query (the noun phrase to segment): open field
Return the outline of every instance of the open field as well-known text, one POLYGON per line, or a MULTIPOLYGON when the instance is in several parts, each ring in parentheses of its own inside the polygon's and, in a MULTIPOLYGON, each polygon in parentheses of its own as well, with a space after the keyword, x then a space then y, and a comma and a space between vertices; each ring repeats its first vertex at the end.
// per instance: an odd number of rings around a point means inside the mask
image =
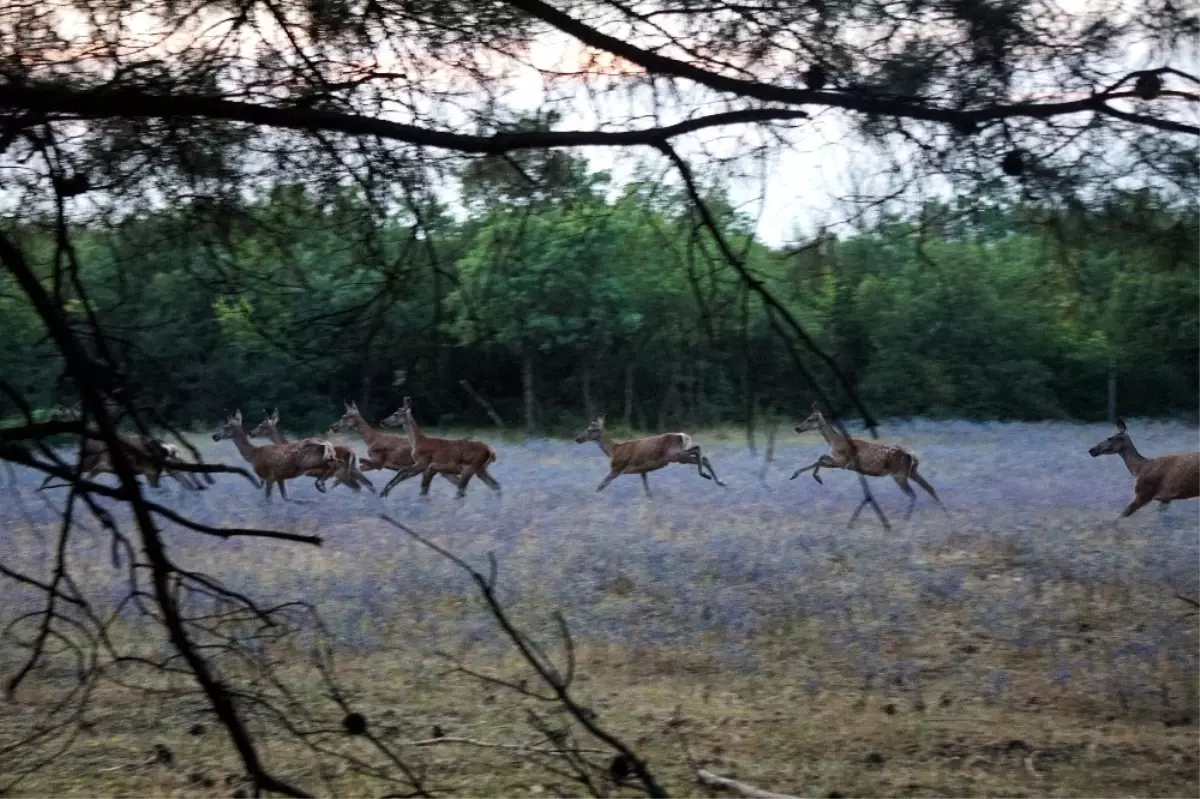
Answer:
MULTIPOLYGON (((299 598, 312 601, 339 640, 338 675, 373 727, 403 746, 437 790, 460 795, 577 795, 581 789, 500 749, 427 743, 435 724, 451 739, 511 743, 532 737, 524 716, 530 701, 458 674, 445 676, 440 651, 462 656, 473 668, 517 680, 525 674, 462 574, 377 518, 386 512, 482 568, 490 552, 499 560, 501 593, 522 626, 549 632, 552 610, 562 610, 580 646, 579 696, 644 755, 673 795, 698 794, 684 749, 713 770, 777 791, 808 795, 1197 796, 1198 620, 1175 595, 1198 596, 1200 508, 1194 499, 1113 522, 1132 496, 1132 480, 1118 457, 1090 458, 1087 448, 1112 433, 1107 425, 911 422, 885 425, 884 439, 911 446, 950 511, 948 518, 922 493, 911 521, 902 520, 906 499, 889 479, 871 482, 895 529, 886 534, 868 510, 851 531, 844 525, 859 499, 857 478, 846 472, 824 471, 825 486, 787 475, 825 451, 817 436, 786 433, 764 480, 743 443, 696 436, 729 488, 721 489, 680 465, 650 475, 654 500, 645 499, 637 477, 623 477, 597 495, 607 464, 597 446, 543 440, 497 446, 501 496, 474 481, 464 501, 440 478, 422 502, 412 479, 385 500, 339 488, 322 497, 307 478, 288 487, 304 504, 267 503, 243 479, 225 474, 201 494, 150 493, 200 520, 321 534, 325 547, 210 538, 172 528, 166 533, 172 557, 264 602, 299 598)), ((25 795, 228 795, 237 760, 194 698, 143 695, 109 684, 97 693, 74 748, 13 791, 25 795), (144 763, 156 742, 173 748, 173 765, 144 763), (208 724, 207 735, 188 735, 196 722, 208 724)), ((16 485, 0 491, 0 562, 46 577, 62 491, 35 494, 38 476, 18 470, 16 485)), ((93 520, 71 542, 73 574, 103 605, 121 596, 124 583, 93 520)), ((266 732, 265 758, 271 771, 321 792, 378 795, 368 784, 331 772, 266 732)), ((0 707, 0 748, 17 740, 70 676, 56 660, 0 707)), ((1145 456, 1196 448, 1197 432, 1178 424, 1130 421, 1130 435, 1145 456)), ((33 595, 0 577, 0 624, 30 606, 33 595)), ((335 726, 340 717, 298 658, 294 679, 335 726)), ((205 458, 240 463, 231 442, 203 443, 205 458)), ((0 643, 0 667, 7 679, 17 653, 0 643)), ((23 753, 0 772, 28 764, 23 753)))

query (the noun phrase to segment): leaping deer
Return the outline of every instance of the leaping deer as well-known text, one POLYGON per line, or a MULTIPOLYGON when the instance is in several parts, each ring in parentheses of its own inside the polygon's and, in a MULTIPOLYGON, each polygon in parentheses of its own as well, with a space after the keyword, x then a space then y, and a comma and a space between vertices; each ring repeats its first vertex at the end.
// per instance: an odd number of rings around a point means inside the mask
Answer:
MULTIPOLYGON (((407 435, 398 435, 382 432, 372 427, 357 409, 356 402, 344 402, 344 415, 329 428, 329 434, 341 433, 353 429, 357 429, 367 446, 367 458, 360 461, 360 471, 388 469, 400 472, 413 466, 412 446, 407 435)), ((443 478, 457 486, 458 481, 449 473, 442 473, 443 478)))
POLYGON ((1134 500, 1120 513, 1120 518, 1128 517, 1150 502, 1156 500, 1164 507, 1173 500, 1195 498, 1200 496, 1200 452, 1193 452, 1170 454, 1149 459, 1139 453, 1126 431, 1126 425, 1122 417, 1116 419, 1117 433, 1089 449, 1091 457, 1112 454, 1120 455, 1127 468, 1135 479, 1134 500))
MULTIPOLYGON (((168 461, 182 461, 182 455, 178 447, 173 444, 148 436, 133 436, 118 434, 118 438, 135 473, 145 476, 152 487, 159 488, 163 472, 189 490, 204 490, 205 486, 201 480, 167 467, 168 461)), ((83 445, 83 455, 76 468, 83 478, 90 480, 99 473, 114 473, 107 445, 100 439, 86 438, 83 445)), ((78 406, 56 406, 52 417, 57 421, 75 422, 81 419, 81 412, 78 406)), ((49 475, 37 490, 60 486, 49 486, 55 476, 49 475)))
POLYGON ((398 471, 380 494, 385 497, 395 485, 418 474, 422 474, 420 494, 425 497, 435 474, 458 475, 456 497, 462 499, 465 495, 465 489, 471 478, 476 475, 492 490, 501 491, 501 486, 488 472, 487 467, 498 459, 494 447, 485 442, 467 438, 443 438, 425 435, 413 418, 409 396, 405 397, 403 405, 394 413, 380 422, 385 426, 402 426, 410 440, 413 465, 398 471))
MULTIPOLYGON (((915 482, 937 502, 944 512, 948 513, 933 487, 918 472, 919 461, 915 455, 902 447, 844 436, 827 421, 814 402, 812 414, 794 428, 797 434, 815 429, 819 430, 830 449, 829 453, 821 456, 814 463, 796 470, 789 479, 793 480, 810 469, 814 480, 823 484, 818 472, 822 467, 844 469, 872 477, 891 476, 909 499, 905 519, 910 517, 917 500, 916 493, 908 483, 909 479, 915 482)), ((871 500, 864 496, 847 525, 853 524, 859 514, 871 500)))
POLYGON ((256 475, 263 481, 266 499, 270 500, 272 486, 278 483, 281 497, 289 502, 284 481, 299 477, 314 469, 326 469, 336 467, 337 460, 333 446, 330 442, 319 439, 312 439, 294 444, 271 444, 258 446, 253 444, 243 427, 242 415, 239 409, 212 435, 214 441, 231 439, 244 459, 250 463, 256 475))
MULTIPOLYGON (((317 478, 314 486, 322 493, 326 493, 325 481, 332 476, 335 481, 333 486, 344 485, 356 492, 360 492, 362 486, 366 486, 371 493, 376 493, 373 484, 361 471, 358 456, 350 447, 334 444, 334 452, 337 459, 337 464, 311 469, 306 475, 317 478)), ((290 442, 278 428, 279 420, 279 412, 277 408, 269 413, 264 413, 265 419, 247 434, 251 439, 266 438, 277 444, 285 445, 290 444, 294 445, 323 440, 314 438, 307 438, 297 442, 290 442)))
POLYGON ((695 445, 688 434, 676 432, 618 442, 604 429, 605 416, 601 415, 589 425, 585 432, 575 440, 577 444, 595 441, 610 459, 610 472, 598 486, 597 491, 601 491, 617 477, 626 474, 639 474, 647 497, 652 497, 646 473, 661 469, 672 463, 695 465, 700 476, 714 481, 720 486, 725 487, 699 446, 695 445))

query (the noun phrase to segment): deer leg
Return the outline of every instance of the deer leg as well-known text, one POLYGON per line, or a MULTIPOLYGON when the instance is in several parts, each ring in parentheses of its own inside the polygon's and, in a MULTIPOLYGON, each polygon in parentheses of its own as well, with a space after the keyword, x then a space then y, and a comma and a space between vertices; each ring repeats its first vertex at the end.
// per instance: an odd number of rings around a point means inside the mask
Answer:
POLYGON ((643 486, 646 496, 652 498, 652 494, 649 486, 647 473, 643 472, 640 475, 643 486))
POLYGON ((1153 497, 1149 497, 1135 496, 1135 498, 1124 510, 1120 515, 1120 518, 1124 518, 1130 516, 1145 505, 1152 501, 1153 497))
POLYGON ((933 498, 948 516, 948 512, 932 486, 914 469, 910 472, 909 476, 915 482, 933 498))
POLYGON ((701 460, 704 466, 710 473, 714 481, 718 486, 726 487, 725 483, 719 479, 709 460, 705 457, 701 455, 701 460))
POLYGON ((465 497, 466 487, 472 477, 476 472, 473 467, 467 467, 462 470, 458 484, 458 491, 456 498, 461 499, 465 497))
POLYGON ((272 482, 268 480, 264 480, 265 499, 270 502, 273 485, 272 482))
POLYGON ((285 481, 281 480, 278 482, 279 492, 281 496, 285 502, 290 501, 286 489, 285 485, 285 481))
POLYGON ((478 478, 486 484, 490 488, 496 491, 500 491, 502 486, 491 476, 486 467, 481 467, 477 472, 478 478))
POLYGON ((596 490, 599 492, 608 486, 616 477, 620 476, 620 472, 614 472, 609 473, 602 481, 596 490))
MULTIPOLYGON (((424 497, 428 496, 429 489, 433 479, 437 473, 431 464, 423 471, 420 487, 420 496, 424 497)), ((458 486, 461 494, 461 482, 458 486)))
POLYGON ((684 457, 680 459, 681 463, 696 465, 699 475, 705 479, 712 479, 704 470, 702 464, 702 456, 700 447, 697 445, 690 448, 683 453, 684 457))
POLYGON ((812 470, 813 479, 820 484, 823 484, 823 480, 819 476, 818 472, 821 467, 834 468, 839 468, 838 464, 826 455, 822 455, 818 460, 808 466, 796 470, 789 479, 794 480, 801 474, 807 471, 812 470))
POLYGON ((422 473, 423 469, 410 468, 406 469, 399 469, 391 479, 385 486, 380 494, 381 497, 386 497, 395 486, 401 482, 422 473))
POLYGON ((909 497, 909 502, 906 513, 905 519, 909 518, 915 506, 917 499, 916 493, 908 483, 907 478, 903 475, 893 475, 893 478, 902 491, 909 497))

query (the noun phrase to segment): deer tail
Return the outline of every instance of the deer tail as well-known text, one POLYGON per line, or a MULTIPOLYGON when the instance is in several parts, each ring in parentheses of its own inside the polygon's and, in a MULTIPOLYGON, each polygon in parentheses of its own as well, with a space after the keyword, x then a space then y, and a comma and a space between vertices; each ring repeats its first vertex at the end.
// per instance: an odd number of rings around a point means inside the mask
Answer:
POLYGON ((495 448, 489 444, 488 449, 489 456, 486 462, 485 461, 485 466, 495 463, 497 460, 497 454, 495 448))

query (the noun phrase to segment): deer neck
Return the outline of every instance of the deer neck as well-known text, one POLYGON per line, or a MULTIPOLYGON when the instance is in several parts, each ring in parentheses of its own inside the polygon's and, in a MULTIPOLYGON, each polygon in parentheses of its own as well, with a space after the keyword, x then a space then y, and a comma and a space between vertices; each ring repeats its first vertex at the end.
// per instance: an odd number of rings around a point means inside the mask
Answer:
POLYGON ((598 445, 607 456, 611 458, 615 447, 616 442, 607 431, 604 431, 601 438, 597 442, 598 445))
POLYGON ((1146 463, 1147 459, 1139 453, 1131 440, 1127 446, 1122 447, 1119 454, 1128 470, 1132 476, 1137 477, 1141 467, 1146 463))
POLYGON ((407 412, 405 419, 405 432, 408 437, 411 447, 415 449, 418 445, 425 437, 424 433, 417 424, 412 414, 407 412))
POLYGON ((274 444, 285 444, 289 443, 285 435, 280 432, 277 427, 271 426, 269 438, 274 444))
POLYGON ((359 432, 364 442, 369 446, 376 440, 378 433, 375 429, 371 427, 361 415, 355 415, 355 426, 359 432))
POLYGON ((248 461, 253 461, 254 455, 260 448, 253 444, 243 427, 238 426, 234 432, 233 441, 237 449, 244 459, 248 461))
POLYGON ((818 416, 818 429, 826 442, 831 445, 845 438, 822 416, 818 416))

